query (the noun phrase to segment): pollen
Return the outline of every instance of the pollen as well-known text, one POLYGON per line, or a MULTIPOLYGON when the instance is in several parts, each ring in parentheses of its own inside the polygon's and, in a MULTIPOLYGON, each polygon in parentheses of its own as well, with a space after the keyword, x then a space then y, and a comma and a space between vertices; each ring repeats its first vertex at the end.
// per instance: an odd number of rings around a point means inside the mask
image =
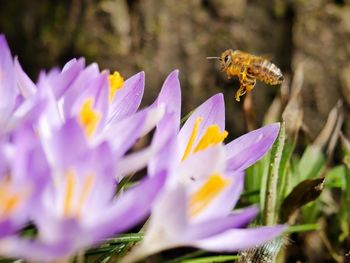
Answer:
POLYGON ((110 90, 109 91, 109 99, 110 103, 112 101, 114 97, 116 92, 123 87, 124 83, 124 79, 120 74, 119 72, 115 71, 114 73, 109 75, 110 90))
POLYGON ((66 173, 66 177, 65 190, 63 202, 63 215, 66 217, 80 217, 83 208, 91 192, 95 176, 94 174, 89 174, 84 177, 83 180, 78 180, 76 172, 74 169, 69 169, 66 173))
POLYGON ((202 211, 209 206, 212 201, 232 182, 228 179, 224 179, 222 175, 218 173, 213 173, 208 179, 199 190, 198 190, 191 196, 189 204, 189 214, 192 218, 197 215, 202 211))
POLYGON ((182 160, 185 160, 191 152, 193 145, 197 136, 200 124, 202 122, 202 118, 197 118, 195 123, 190 137, 186 148, 184 154, 182 158, 182 160))
POLYGON ((93 103, 93 99, 89 97, 83 104, 80 111, 79 118, 80 124, 84 127, 86 135, 90 138, 94 133, 101 118, 101 114, 93 109, 92 105, 93 103))
POLYGON ((71 214, 72 206, 73 195, 75 190, 76 182, 76 175, 74 170, 69 170, 66 174, 66 184, 64 200, 64 208, 63 210, 64 216, 68 216, 71 214))
POLYGON ((95 177, 95 175, 94 174, 90 174, 86 176, 86 177, 83 184, 82 190, 79 197, 77 211, 78 217, 81 214, 84 204, 88 198, 92 188, 95 177))
POLYGON ((197 152, 205 149, 209 147, 210 146, 218 144, 224 141, 225 138, 227 137, 228 133, 227 131, 220 132, 220 129, 218 125, 212 125, 208 127, 205 133, 197 145, 194 151, 195 152, 197 152))
POLYGON ((29 188, 24 189, 22 188, 18 191, 13 191, 11 185, 11 181, 9 178, 5 178, 7 179, 1 181, 0 184, 0 218, 4 218, 10 216, 20 205, 25 200, 29 193, 29 188))
POLYGON ((194 146, 198 135, 199 127, 202 121, 202 118, 197 118, 195 123, 190 137, 185 150, 184 154, 182 158, 182 161, 186 159, 189 155, 189 154, 204 150, 211 146, 216 145, 224 141, 228 134, 228 132, 226 131, 221 132, 219 126, 217 125, 212 125, 208 126, 204 134, 200 139, 197 145, 195 146, 194 146))

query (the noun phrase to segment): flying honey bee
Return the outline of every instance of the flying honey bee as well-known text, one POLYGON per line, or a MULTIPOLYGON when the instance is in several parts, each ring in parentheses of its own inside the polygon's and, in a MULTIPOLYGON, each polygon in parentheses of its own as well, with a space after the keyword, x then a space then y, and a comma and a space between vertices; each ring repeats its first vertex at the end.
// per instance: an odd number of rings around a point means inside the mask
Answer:
POLYGON ((207 57, 207 59, 219 59, 222 71, 225 72, 229 80, 233 76, 238 76, 240 83, 240 87, 237 91, 235 95, 235 99, 240 102, 240 97, 253 89, 256 83, 256 80, 259 80, 267 84, 272 85, 277 85, 282 83, 284 79, 281 71, 278 67, 268 60, 260 56, 253 55, 239 50, 234 50, 230 49, 223 52, 220 57, 207 57))

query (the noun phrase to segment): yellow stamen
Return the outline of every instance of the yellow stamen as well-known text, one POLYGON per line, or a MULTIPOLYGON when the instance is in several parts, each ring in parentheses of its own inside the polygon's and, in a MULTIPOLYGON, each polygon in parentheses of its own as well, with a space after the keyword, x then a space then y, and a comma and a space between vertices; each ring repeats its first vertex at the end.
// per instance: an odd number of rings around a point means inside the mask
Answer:
POLYGON ((79 116, 79 120, 82 126, 84 127, 86 135, 90 138, 94 133, 96 129, 101 118, 101 114, 93 109, 92 105, 93 103, 93 99, 89 97, 84 103, 81 109, 79 116))
POLYGON ((200 189, 194 193, 190 199, 189 206, 189 213, 191 217, 194 217, 209 205, 230 183, 230 179, 225 179, 221 174, 215 173, 208 178, 208 179, 200 189))
POLYGON ((79 198, 77 211, 78 217, 81 213, 81 211, 85 202, 87 199, 92 188, 93 183, 96 175, 92 174, 90 175, 89 175, 85 178, 81 194, 80 193, 80 198, 79 198))
POLYGON ((216 144, 220 143, 227 137, 228 133, 227 131, 220 132, 220 130, 219 126, 215 125, 212 125, 207 128, 205 133, 199 142, 194 150, 194 152, 197 152, 205 149, 212 145, 216 145, 216 144))
POLYGON ((198 132, 200 123, 201 123, 202 119, 203 118, 197 118, 194 125, 192 132, 190 137, 186 148, 184 154, 182 158, 182 160, 185 160, 191 152, 192 148, 198 132))
POLYGON ((14 195, 12 196, 11 196, 6 199, 5 198, 5 203, 3 211, 3 214, 8 216, 9 215, 17 208, 20 203, 21 199, 19 195, 14 195))
POLYGON ((183 156, 182 161, 186 159, 187 158, 189 154, 197 152, 205 149, 209 147, 210 146, 215 145, 222 142, 227 137, 228 133, 227 131, 220 132, 220 129, 218 125, 210 125, 206 130, 204 134, 197 145, 194 150, 192 150, 194 142, 195 142, 198 132, 200 124, 202 120, 202 118, 197 118, 187 145, 183 156))
POLYGON ((11 188, 11 181, 9 177, 7 177, 0 181, 0 217, 7 217, 12 214, 15 210, 27 196, 29 191, 29 188, 18 190, 20 191, 13 192, 11 188))
POLYGON ((109 75, 110 88, 109 93, 109 99, 110 103, 112 101, 114 97, 116 92, 123 87, 124 83, 124 79, 120 74, 119 72, 115 71, 114 73, 109 75))
POLYGON ((72 203, 73 196, 76 182, 76 176, 75 171, 71 170, 69 170, 66 174, 66 189, 64 201, 64 208, 63 212, 64 216, 68 216, 71 215, 72 203))

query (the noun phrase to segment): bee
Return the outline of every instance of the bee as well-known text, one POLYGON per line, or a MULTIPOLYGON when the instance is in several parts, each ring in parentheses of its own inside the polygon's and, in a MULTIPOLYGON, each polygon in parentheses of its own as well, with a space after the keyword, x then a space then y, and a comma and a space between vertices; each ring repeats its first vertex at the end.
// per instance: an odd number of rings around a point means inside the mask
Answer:
POLYGON ((220 57, 207 57, 207 59, 219 59, 222 72, 225 72, 229 80, 233 76, 238 76, 240 83, 240 87, 237 91, 235 95, 236 101, 240 101, 240 97, 253 89, 256 83, 256 80, 259 80, 267 84, 272 85, 277 85, 282 83, 284 79, 281 71, 278 67, 268 60, 260 56, 253 55, 239 50, 234 50, 230 49, 223 52, 220 57))

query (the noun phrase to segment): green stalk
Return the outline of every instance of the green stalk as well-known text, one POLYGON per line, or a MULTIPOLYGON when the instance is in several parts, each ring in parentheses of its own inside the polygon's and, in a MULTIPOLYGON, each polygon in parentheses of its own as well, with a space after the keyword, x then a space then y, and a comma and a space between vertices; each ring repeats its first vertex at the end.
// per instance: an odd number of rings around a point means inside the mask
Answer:
POLYGON ((287 229, 286 233, 290 233, 288 234, 295 233, 311 231, 315 231, 320 229, 320 226, 317 224, 304 224, 300 225, 297 225, 291 226, 287 229))
POLYGON ((277 218, 278 213, 277 206, 277 193, 278 181, 280 180, 279 176, 282 153, 284 148, 285 142, 285 126, 284 122, 282 122, 279 134, 277 140, 273 146, 271 153, 271 161, 268 174, 266 188, 265 201, 263 211, 263 216, 262 220, 264 225, 273 225, 277 223, 277 218))

